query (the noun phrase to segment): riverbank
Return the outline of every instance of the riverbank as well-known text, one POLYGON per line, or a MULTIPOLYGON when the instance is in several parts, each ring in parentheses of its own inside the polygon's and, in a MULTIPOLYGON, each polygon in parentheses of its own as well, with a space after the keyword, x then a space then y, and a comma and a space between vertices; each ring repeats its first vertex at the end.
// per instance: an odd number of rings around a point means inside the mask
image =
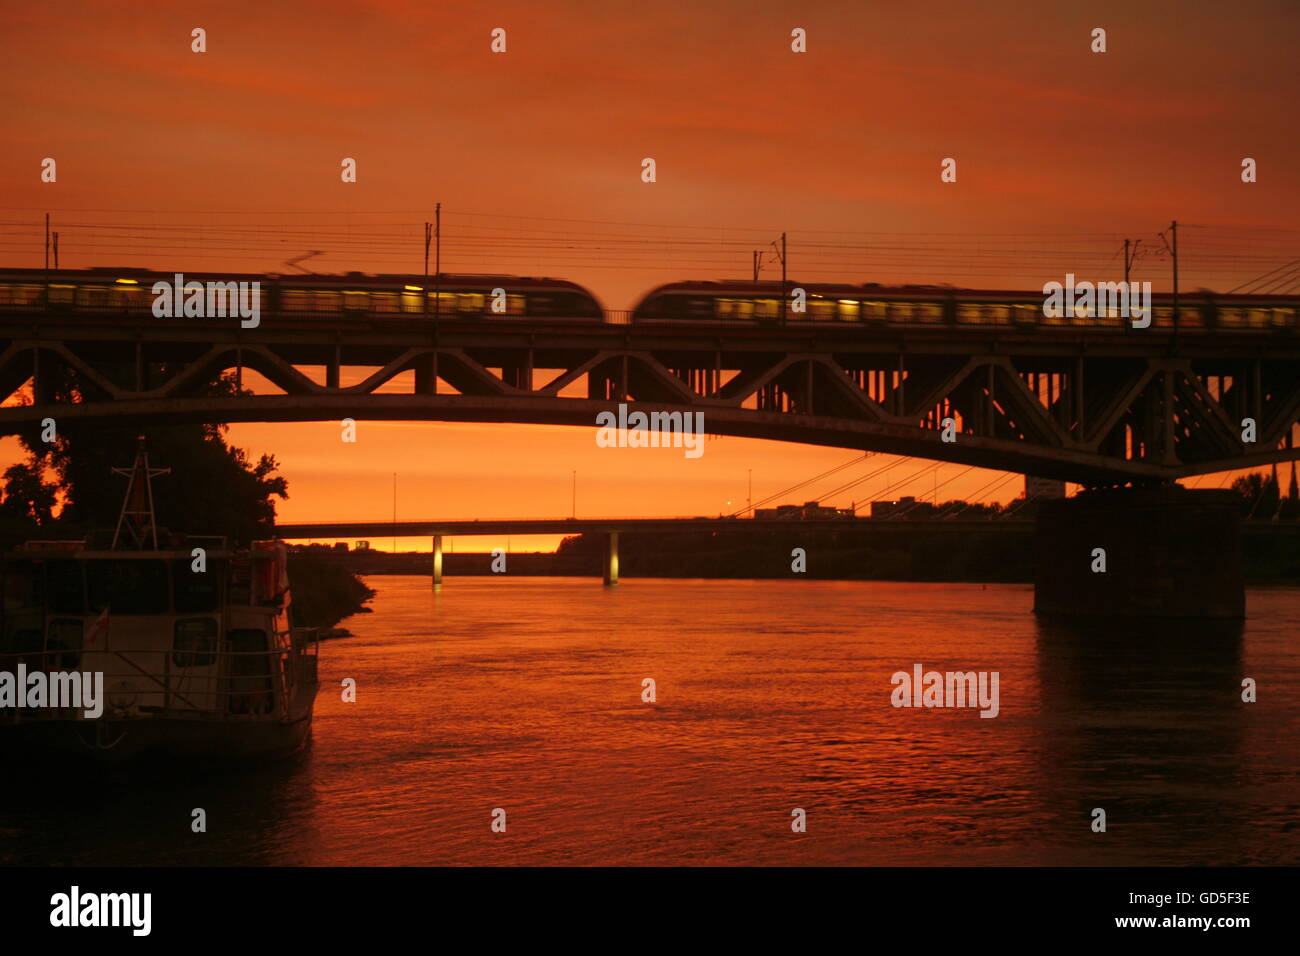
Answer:
MULTIPOLYGON (((619 536, 620 575, 626 578, 781 579, 797 576, 828 580, 857 580, 992 583, 1031 583, 1034 579, 1032 535, 1001 532, 930 532, 922 528, 901 532, 866 533, 781 531, 763 535, 627 534, 619 536), (805 571, 793 571, 795 548, 803 549, 805 571)), ((505 573, 519 576, 598 577, 602 575, 603 535, 566 539, 556 553, 512 553, 505 555, 505 573)), ((1300 536, 1245 536, 1242 543, 1246 581, 1253 586, 1300 585, 1300 536)), ((336 551, 299 552, 359 574, 431 574, 432 556, 429 552, 336 551)), ((489 552, 443 552, 443 571, 448 576, 496 575, 501 561, 489 552)))
POLYGON ((293 596, 292 611, 294 625, 299 627, 332 628, 345 618, 358 613, 369 613, 371 609, 365 605, 376 593, 363 582, 356 572, 336 562, 309 554, 293 553, 289 556, 288 573, 293 596))

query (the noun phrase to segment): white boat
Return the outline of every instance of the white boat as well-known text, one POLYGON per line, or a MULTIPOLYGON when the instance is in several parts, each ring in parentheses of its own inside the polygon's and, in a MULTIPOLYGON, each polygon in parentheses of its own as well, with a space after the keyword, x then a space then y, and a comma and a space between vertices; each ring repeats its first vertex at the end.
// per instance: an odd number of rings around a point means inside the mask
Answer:
POLYGON ((110 545, 95 540, 30 542, 0 558, 0 744, 7 755, 64 757, 77 754, 112 763, 148 754, 209 759, 284 755, 298 750, 308 740, 317 688, 317 642, 314 630, 291 627, 286 547, 279 541, 256 541, 247 549, 227 548, 224 539, 167 534, 154 525, 149 463, 142 441, 132 470, 121 516, 110 545), (79 673, 82 700, 58 699, 54 687, 67 691, 79 673), (96 680, 101 688, 98 716, 86 702, 96 680), (2 683, 7 673, 19 700, 5 700, 2 683), (32 688, 44 684, 46 692, 38 702, 32 688))

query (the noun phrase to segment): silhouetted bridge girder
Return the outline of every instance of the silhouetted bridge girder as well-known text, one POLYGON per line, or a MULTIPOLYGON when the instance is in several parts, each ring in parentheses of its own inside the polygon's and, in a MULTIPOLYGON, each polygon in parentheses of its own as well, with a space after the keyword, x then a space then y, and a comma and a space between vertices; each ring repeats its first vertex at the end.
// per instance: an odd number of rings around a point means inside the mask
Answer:
MULTIPOLYGON (((626 517, 594 518, 533 518, 451 519, 298 522, 277 524, 276 535, 283 540, 330 539, 377 539, 391 537, 462 536, 551 534, 668 533, 704 532, 722 534, 783 531, 797 534, 829 532, 912 533, 982 533, 1031 535, 1036 523, 1029 518, 940 518, 920 519, 834 518, 626 517)), ((1266 521, 1243 521, 1242 530, 1249 535, 1300 536, 1300 522, 1266 521)))
POLYGON ((987 530, 994 533, 1032 533, 1034 521, 1025 519, 886 520, 862 518, 791 519, 787 518, 710 518, 704 517, 644 518, 465 519, 398 521, 291 523, 277 525, 276 534, 284 540, 400 537, 552 534, 575 535, 597 533, 682 533, 686 532, 745 533, 778 531, 809 532, 873 530, 880 533, 904 531, 966 532, 987 530))
POLYGON ((1300 415, 1300 338, 1286 332, 1220 330, 1175 338, 1166 331, 983 327, 764 326, 680 323, 624 325, 529 319, 391 323, 363 318, 266 316, 255 330, 221 319, 151 319, 106 315, 8 315, 0 319, 0 393, 10 404, 0 409, 0 435, 37 429, 45 417, 60 422, 142 425, 180 423, 400 420, 511 422, 595 427, 597 414, 626 401, 631 412, 703 412, 706 432, 893 453, 1094 484, 1158 481, 1292 460, 1291 433, 1300 415), (257 371, 282 393, 232 397, 208 394, 223 372, 257 371), (1256 442, 1242 441, 1244 418, 1255 420, 1256 442), (956 423, 956 441, 942 441, 943 419, 956 423), (12 404, 29 383, 35 404, 12 404), (71 401, 55 400, 70 382, 71 401))

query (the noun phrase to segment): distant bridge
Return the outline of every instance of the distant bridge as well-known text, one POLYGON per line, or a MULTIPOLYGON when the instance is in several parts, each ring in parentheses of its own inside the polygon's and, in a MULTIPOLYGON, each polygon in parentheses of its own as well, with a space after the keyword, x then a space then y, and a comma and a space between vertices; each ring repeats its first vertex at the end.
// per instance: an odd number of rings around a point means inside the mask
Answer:
POLYGON ((732 518, 682 517, 678 518, 571 518, 338 522, 279 524, 276 529, 277 536, 286 540, 322 538, 355 539, 392 537, 554 534, 575 535, 587 533, 677 533, 691 531, 723 533, 746 533, 780 530, 800 532, 855 531, 866 529, 877 532, 932 530, 938 532, 966 532, 984 530, 995 532, 1031 533, 1034 521, 1026 519, 937 519, 897 520, 861 518, 732 518))
MULTIPOLYGON (((983 517, 979 518, 878 519, 868 518, 738 518, 732 517, 610 518, 512 518, 477 520, 453 519, 438 520, 290 523, 277 525, 277 536, 285 540, 431 536, 432 584, 440 587, 443 575, 443 536, 555 534, 605 534, 603 573, 605 584, 618 584, 620 533, 678 533, 691 531, 725 534, 785 531, 796 534, 805 533, 869 530, 874 533, 989 533, 1031 536, 1036 532, 1033 519, 983 517)), ((1241 523, 1244 534, 1300 536, 1300 523, 1261 520, 1241 523)))
POLYGON ((1300 457, 1290 438, 1300 414, 1300 337, 1291 330, 1220 329, 1175 337, 1162 329, 1075 330, 1068 327, 804 325, 774 326, 704 323, 618 325, 556 319, 404 321, 334 315, 264 316, 259 327, 245 330, 232 320, 10 310, 0 316, 0 399, 10 401, 30 381, 35 404, 0 406, 0 435, 38 428, 42 420, 131 426, 195 422, 402 420, 538 423, 595 427, 597 414, 626 401, 633 412, 703 412, 706 432, 906 455, 1097 485, 1128 481, 1157 482, 1232 469, 1255 468, 1300 457), (226 371, 260 373, 283 393, 233 397, 212 395, 212 384, 226 371), (54 387, 71 378, 77 399, 57 402, 54 387), (1244 418, 1255 421, 1255 442, 1242 441, 1244 418), (944 442, 941 426, 951 417, 956 441, 944 442), (345 369, 363 380, 343 387, 345 369))

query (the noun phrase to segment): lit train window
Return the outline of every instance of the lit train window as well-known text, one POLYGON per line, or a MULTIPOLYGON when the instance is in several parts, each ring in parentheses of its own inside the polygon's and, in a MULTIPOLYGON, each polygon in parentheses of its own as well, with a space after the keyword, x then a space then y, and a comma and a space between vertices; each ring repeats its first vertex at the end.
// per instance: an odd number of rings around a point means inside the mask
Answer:
POLYGON ((1281 328, 1288 327, 1293 324, 1293 314, 1291 310, 1283 308, 1274 308, 1270 310, 1270 326, 1277 328, 1281 328))
POLYGON ((732 300, 732 312, 731 317, 741 319, 749 319, 753 317, 753 301, 745 299, 732 300))
POLYGON ((49 288, 49 303, 55 305, 72 305, 76 287, 71 285, 53 284, 49 288))
POLYGON ((780 300, 774 299, 761 299, 753 301, 754 317, 761 319, 774 319, 778 317, 780 313, 780 300))
POLYGON ((419 313, 423 311, 424 301, 422 294, 418 291, 404 290, 400 295, 401 312, 406 313, 419 313))
POLYGON ((838 301, 837 317, 841 320, 848 321, 858 321, 860 316, 859 303, 857 300, 842 300, 838 301))
POLYGON ((484 310, 485 296, 480 293, 458 293, 458 307, 460 312, 465 313, 482 313, 484 310))
MULTIPOLYGON (((427 312, 432 313, 436 312, 440 315, 454 313, 457 309, 457 293, 447 292, 434 293, 430 291, 427 295, 428 305, 427 312)), ((407 309, 404 304, 404 311, 419 311, 419 308, 407 309)))
POLYGON ((931 302, 915 303, 915 316, 914 320, 918 322, 937 323, 943 321, 943 306, 939 303, 931 302))
POLYGON ((364 291, 353 291, 349 290, 343 292, 343 306, 345 310, 352 311, 364 311, 368 309, 369 303, 369 294, 364 291))
POLYGON ((1252 328, 1258 328, 1265 327, 1268 323, 1271 317, 1271 310, 1260 308, 1253 308, 1248 311, 1247 320, 1247 325, 1252 328))
POLYGON ((914 320, 915 313, 914 304, 910 302, 894 302, 889 304, 889 317, 893 322, 906 323, 914 320))
POLYGON ((314 311, 323 312, 340 311, 341 297, 338 292, 331 291, 315 290, 312 294, 312 306, 314 311))
MULTIPOLYGON (((138 286, 115 286, 108 289, 108 304, 112 307, 119 309, 138 308, 146 304, 146 298, 142 289, 138 286)), ((152 305, 151 297, 147 304, 152 305)))
POLYGON ((861 303, 860 311, 862 319, 873 321, 884 321, 888 319, 888 303, 879 301, 865 301, 861 303))
POLYGON ((292 289, 285 289, 280 292, 280 306, 283 311, 308 311, 310 307, 310 294, 304 290, 292 289))
MULTIPOLYGON (((835 313, 835 303, 824 299, 817 298, 808 300, 807 305, 808 310, 805 315, 815 321, 824 321, 832 319, 835 313)), ((790 312, 792 318, 805 318, 797 313, 790 312)))
POLYGON ((677 301, 681 304, 673 306, 673 311, 678 314, 683 314, 693 317, 706 318, 711 315, 713 307, 709 298, 703 297, 679 297, 677 301))
POLYGON ((1004 304, 991 304, 986 307, 986 319, 997 324, 1007 324, 1010 318, 1011 312, 1011 306, 1004 304))
POLYGON ((1227 308, 1218 310, 1218 320, 1221 325, 1228 327, 1243 327, 1246 323, 1246 314, 1244 310, 1237 308, 1227 308))
POLYGON ((82 285, 76 288, 76 305, 80 307, 97 308, 107 307, 111 304, 110 287, 82 285))
POLYGON ((393 313, 398 311, 398 304, 396 295, 392 293, 380 292, 370 293, 370 303, 371 311, 379 313, 393 313))
POLYGON ((975 324, 984 322, 984 308, 981 304, 975 303, 962 303, 958 305, 958 322, 975 324))
POLYGON ((1036 324, 1042 315, 1042 306, 1018 303, 1010 306, 1010 320, 1017 324, 1036 324))
POLYGON ((35 285, 0 284, 0 306, 28 306, 40 304, 42 297, 42 287, 35 285))
POLYGON ((1172 326, 1173 322, 1173 315, 1172 308, 1168 306, 1159 306, 1153 308, 1154 320, 1154 324, 1158 326, 1172 326))
POLYGON ((507 314, 512 315, 524 315, 526 311, 526 298, 522 295, 507 294, 507 314))

